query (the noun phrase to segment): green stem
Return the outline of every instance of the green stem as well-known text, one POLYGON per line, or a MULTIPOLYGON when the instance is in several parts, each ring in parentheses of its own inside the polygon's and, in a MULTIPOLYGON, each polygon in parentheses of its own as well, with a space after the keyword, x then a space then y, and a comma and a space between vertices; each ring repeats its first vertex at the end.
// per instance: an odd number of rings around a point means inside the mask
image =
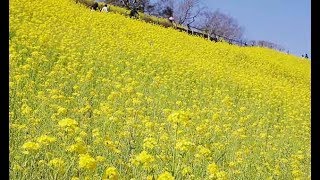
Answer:
MULTIPOLYGON (((173 157, 173 176, 175 176, 175 167, 176 153, 175 145, 174 144, 173 150, 174 148, 173 157)), ((176 124, 177 126, 175 132, 175 143, 176 145, 177 139, 178 133, 177 135, 178 127, 178 123, 176 124)))

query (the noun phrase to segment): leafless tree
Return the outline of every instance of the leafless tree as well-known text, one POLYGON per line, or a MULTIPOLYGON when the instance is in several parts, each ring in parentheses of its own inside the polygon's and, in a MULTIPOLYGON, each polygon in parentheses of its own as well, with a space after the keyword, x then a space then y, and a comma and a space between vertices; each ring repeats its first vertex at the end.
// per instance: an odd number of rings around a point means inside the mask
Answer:
POLYGON ((174 18, 178 20, 177 21, 179 24, 183 24, 187 25, 188 24, 192 24, 199 15, 201 11, 203 8, 200 7, 200 0, 183 0, 179 2, 178 3, 175 10, 174 8, 174 18))
POLYGON ((124 7, 128 9, 136 8, 142 10, 140 11, 144 11, 146 8, 150 7, 151 4, 149 0, 107 0, 104 2, 119 6, 124 7))
POLYGON ((165 17, 169 16, 167 12, 164 12, 168 9, 172 10, 173 12, 174 5, 174 1, 172 0, 157 0, 154 5, 155 9, 154 7, 154 12, 152 12, 152 14, 158 16, 165 17))
POLYGON ((203 7, 201 7, 201 0, 158 0, 155 5, 157 7, 156 9, 157 13, 154 14, 156 14, 167 18, 171 16, 173 16, 175 20, 176 23, 183 24, 185 25, 193 23, 199 15, 203 7))
POLYGON ((256 46, 265 47, 273 49, 280 51, 284 51, 285 49, 280 45, 269 41, 263 40, 256 40, 258 41, 253 40, 249 43, 252 45, 256 46))
POLYGON ((241 40, 244 30, 244 28, 239 25, 236 19, 219 11, 219 10, 213 11, 215 12, 207 11, 201 12, 200 21, 198 21, 197 27, 207 32, 212 36, 222 37, 228 39, 237 40, 241 40))

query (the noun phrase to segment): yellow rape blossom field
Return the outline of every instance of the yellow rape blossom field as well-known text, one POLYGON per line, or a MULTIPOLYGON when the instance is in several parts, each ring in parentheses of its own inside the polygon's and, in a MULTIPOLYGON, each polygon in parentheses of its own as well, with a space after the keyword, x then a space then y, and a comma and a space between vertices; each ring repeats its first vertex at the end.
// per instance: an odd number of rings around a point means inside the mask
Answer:
POLYGON ((10 0, 9 34, 9 84, 10 90, 9 117, 10 179, 60 179, 64 180, 101 179, 171 180, 236 179, 310 179, 310 61, 291 55, 260 47, 240 47, 222 42, 216 43, 167 28, 128 18, 117 14, 94 12, 71 0, 10 0))

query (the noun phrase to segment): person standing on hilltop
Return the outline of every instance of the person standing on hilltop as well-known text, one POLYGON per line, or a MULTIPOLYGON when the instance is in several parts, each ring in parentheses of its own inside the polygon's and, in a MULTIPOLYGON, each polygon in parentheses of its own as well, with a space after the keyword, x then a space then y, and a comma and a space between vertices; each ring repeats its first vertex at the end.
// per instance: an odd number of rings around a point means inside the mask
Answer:
POLYGON ((177 26, 177 24, 176 24, 174 19, 173 16, 171 16, 167 19, 169 19, 169 21, 173 26, 174 27, 176 28, 177 26))
POLYGON ((96 11, 98 8, 98 3, 96 1, 91 7, 91 11, 96 11))
POLYGON ((101 12, 106 12, 107 14, 108 10, 108 5, 106 3, 105 5, 101 10, 101 12))
POLYGON ((173 23, 174 21, 174 19, 171 15, 169 18, 170 23, 173 23))
POLYGON ((140 15, 139 14, 136 8, 134 6, 131 10, 129 15, 131 19, 132 17, 136 18, 140 15))

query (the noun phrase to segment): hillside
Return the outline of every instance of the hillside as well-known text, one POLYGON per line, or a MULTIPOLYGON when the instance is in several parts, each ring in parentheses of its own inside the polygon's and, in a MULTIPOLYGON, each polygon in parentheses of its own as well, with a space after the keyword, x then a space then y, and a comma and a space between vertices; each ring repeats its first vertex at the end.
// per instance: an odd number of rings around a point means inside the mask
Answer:
POLYGON ((117 14, 93 12, 71 0, 40 0, 36 2, 27 0, 11 0, 9 6, 9 73, 10 100, 9 104, 10 130, 9 148, 10 152, 10 179, 109 179, 207 179, 310 179, 310 61, 273 50, 259 47, 241 47, 221 42, 216 43, 168 28, 161 27, 125 17, 117 14))

